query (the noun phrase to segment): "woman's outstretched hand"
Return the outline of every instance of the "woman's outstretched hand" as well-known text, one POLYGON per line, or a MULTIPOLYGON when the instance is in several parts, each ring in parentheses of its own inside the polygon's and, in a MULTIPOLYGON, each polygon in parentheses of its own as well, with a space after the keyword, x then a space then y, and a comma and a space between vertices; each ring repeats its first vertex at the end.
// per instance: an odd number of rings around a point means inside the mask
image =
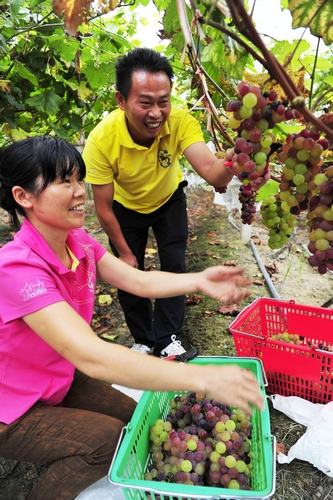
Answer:
POLYGON ((247 288, 254 282, 244 276, 244 269, 238 268, 230 268, 221 265, 209 268, 204 271, 198 273, 198 290, 207 295, 220 302, 229 303, 239 303, 253 293, 247 288))

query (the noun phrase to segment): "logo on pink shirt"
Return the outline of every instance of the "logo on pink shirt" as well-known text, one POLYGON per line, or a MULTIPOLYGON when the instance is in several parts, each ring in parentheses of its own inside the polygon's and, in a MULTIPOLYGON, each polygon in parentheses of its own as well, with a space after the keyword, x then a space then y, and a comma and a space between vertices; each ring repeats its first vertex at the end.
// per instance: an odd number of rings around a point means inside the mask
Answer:
POLYGON ((41 295, 48 292, 44 286, 43 282, 39 281, 39 279, 38 279, 36 284, 28 284, 27 282, 25 288, 21 289, 20 294, 23 298, 25 302, 39 295, 41 295))

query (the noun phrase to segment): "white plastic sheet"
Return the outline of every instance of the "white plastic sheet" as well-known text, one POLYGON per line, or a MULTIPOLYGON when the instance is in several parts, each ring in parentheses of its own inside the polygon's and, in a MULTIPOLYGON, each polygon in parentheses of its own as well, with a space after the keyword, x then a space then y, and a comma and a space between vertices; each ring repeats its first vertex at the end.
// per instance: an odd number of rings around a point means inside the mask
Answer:
POLYGON ((307 427, 306 431, 303 435, 290 449, 287 456, 280 452, 277 458, 279 463, 289 463, 296 458, 310 463, 330 477, 333 477, 333 434, 332 430, 333 414, 333 402, 325 404, 315 404, 298 397, 286 397, 278 395, 270 396, 274 408, 284 413, 293 420, 307 427))

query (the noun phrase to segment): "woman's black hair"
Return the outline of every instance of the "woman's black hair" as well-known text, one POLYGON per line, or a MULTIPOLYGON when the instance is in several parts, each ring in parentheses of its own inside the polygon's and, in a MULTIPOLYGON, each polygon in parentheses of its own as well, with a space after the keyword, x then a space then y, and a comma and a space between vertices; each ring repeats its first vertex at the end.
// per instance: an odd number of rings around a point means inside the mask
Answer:
POLYGON ((17 204, 13 196, 12 189, 15 186, 19 186, 31 193, 36 197, 50 184, 58 178, 63 180, 72 175, 76 169, 79 175, 79 179, 83 180, 86 174, 86 166, 80 153, 75 147, 64 140, 47 136, 36 136, 14 142, 8 146, 0 149, 0 206, 9 213, 13 227, 17 230, 20 226, 18 215, 24 216, 25 212, 21 206, 17 204))

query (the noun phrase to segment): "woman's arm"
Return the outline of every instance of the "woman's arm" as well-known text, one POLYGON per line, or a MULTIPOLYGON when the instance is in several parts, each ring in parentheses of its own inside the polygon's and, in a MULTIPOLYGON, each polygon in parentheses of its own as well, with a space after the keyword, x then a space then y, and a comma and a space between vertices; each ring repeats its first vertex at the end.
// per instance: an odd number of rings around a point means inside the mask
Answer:
POLYGON ((40 337, 82 372, 90 376, 104 381, 138 389, 173 391, 189 391, 202 392, 216 398, 223 403, 240 407, 247 411, 251 412, 248 403, 254 404, 261 409, 263 405, 263 399, 259 392, 258 383, 251 373, 234 365, 226 367, 213 365, 200 366, 167 361, 151 356, 144 356, 120 345, 107 343, 96 336, 88 324, 65 302, 58 302, 22 318, 40 337))
POLYGON ((106 253, 97 264, 97 275, 99 279, 123 290, 142 297, 155 298, 160 298, 187 294, 197 292, 201 292, 215 299, 220 302, 231 302, 236 303, 240 302, 251 294, 251 291, 244 287, 248 287, 252 282, 243 275, 243 269, 220 266, 211 267, 201 272, 178 274, 155 271, 144 272, 128 266, 109 253, 106 253))

